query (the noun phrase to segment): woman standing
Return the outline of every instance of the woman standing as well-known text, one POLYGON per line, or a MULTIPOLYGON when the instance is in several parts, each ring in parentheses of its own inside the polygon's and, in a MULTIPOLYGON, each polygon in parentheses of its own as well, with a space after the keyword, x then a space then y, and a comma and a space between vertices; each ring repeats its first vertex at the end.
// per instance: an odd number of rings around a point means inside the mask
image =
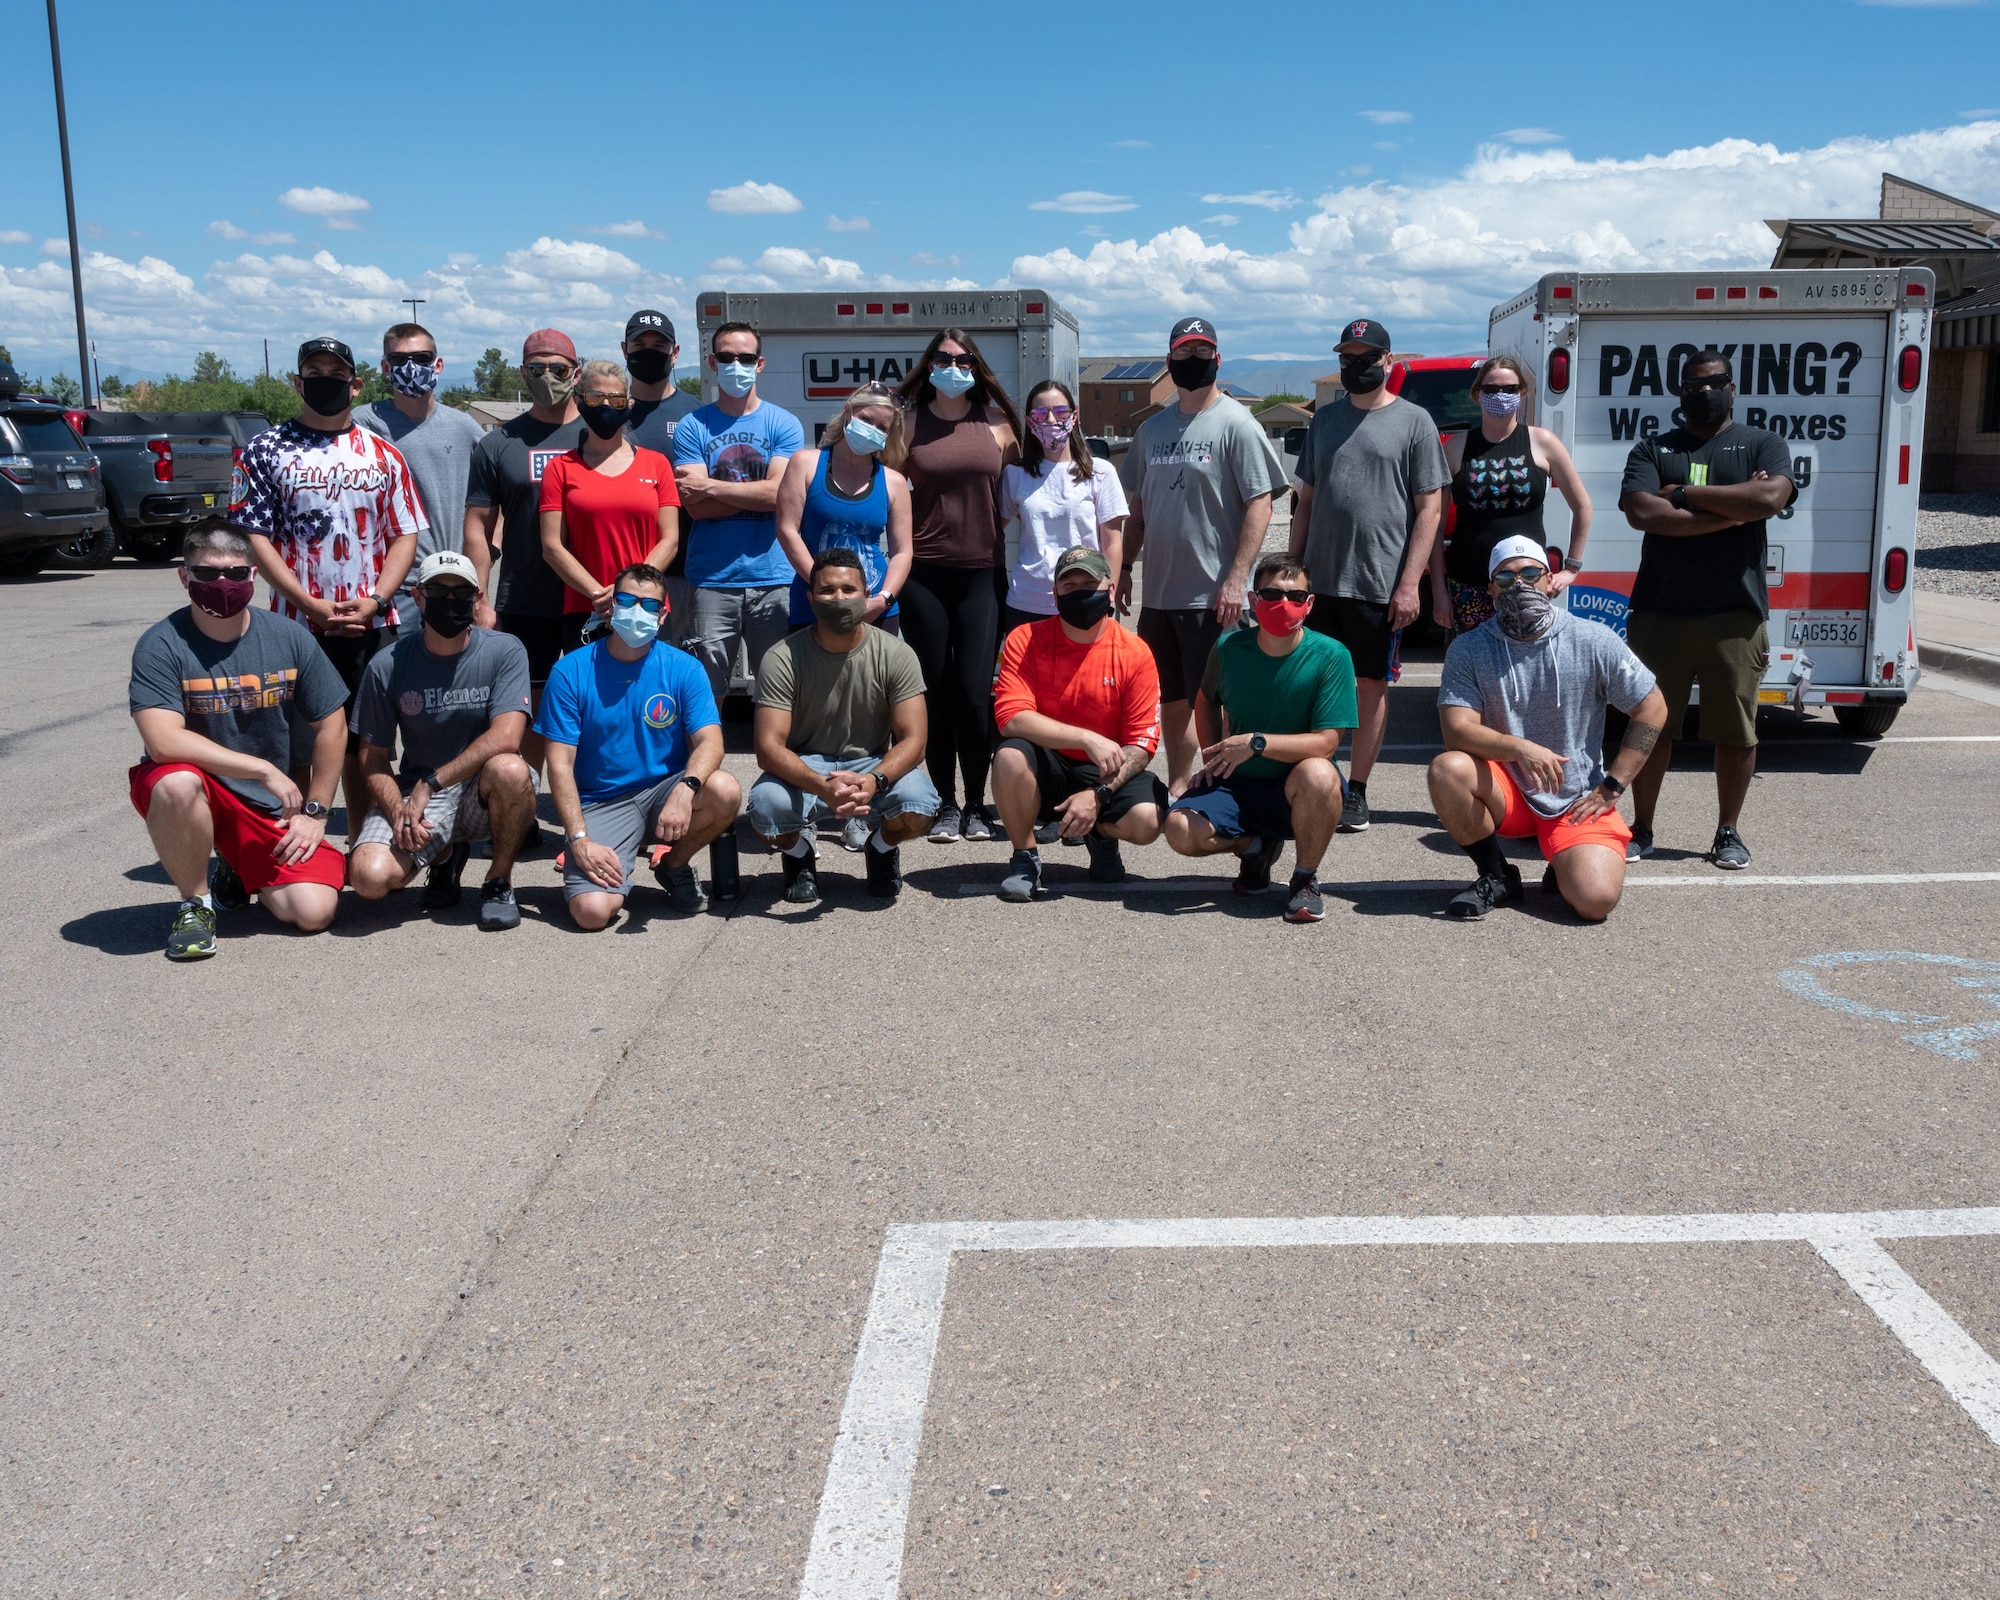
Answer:
POLYGON ((1019 453, 1019 427, 1013 409, 970 336, 955 328, 936 334, 899 392, 908 407, 913 559, 901 602, 903 636, 916 651, 924 672, 929 716, 928 771, 943 803, 928 838, 937 843, 995 838, 984 797, 994 741, 991 712, 992 680, 997 657, 1004 541, 996 494, 1003 467, 1019 453), (953 803, 957 780, 963 777, 964 811, 953 803))
POLYGON ((894 634, 900 631, 898 598, 905 586, 911 562, 911 497, 909 481, 901 469, 907 456, 900 402, 893 390, 872 383, 856 390, 822 436, 824 447, 797 451, 780 485, 775 514, 778 541, 796 573, 790 590, 789 623, 795 628, 813 623, 806 586, 814 557, 826 548, 849 547, 861 557, 871 599, 865 621, 894 634))
POLYGON ((641 560, 664 570, 678 544, 680 500, 671 464, 657 452, 632 445, 624 432, 631 405, 627 372, 607 360, 583 363, 576 391, 577 410, 587 429, 578 446, 546 464, 541 482, 539 517, 544 560, 566 585, 562 640, 565 653, 578 647, 590 615, 609 616, 616 573, 641 560))
POLYGON ((1554 432, 1525 424, 1521 412, 1531 390, 1525 367, 1509 354, 1489 357, 1473 374, 1472 391, 1482 413, 1479 428, 1444 436, 1455 518, 1450 541, 1434 544, 1431 562, 1434 621, 1463 634, 1494 615, 1487 570, 1489 554, 1501 539, 1523 534, 1544 545, 1543 508, 1548 487, 1552 482, 1571 507, 1570 547, 1555 580, 1558 592, 1573 582, 1581 567, 1592 515, 1592 505, 1567 450, 1554 432))
POLYGON ((1019 518, 1019 547, 1009 584, 1002 632, 1055 613, 1053 576, 1056 559, 1067 549, 1080 544, 1102 551, 1114 574, 1120 569, 1122 530, 1130 509, 1119 476, 1093 456, 1078 428, 1077 406, 1067 386, 1052 380, 1038 385, 1026 398, 1028 432, 1022 443, 1022 460, 1004 468, 999 489, 999 514, 1003 522, 1019 518))

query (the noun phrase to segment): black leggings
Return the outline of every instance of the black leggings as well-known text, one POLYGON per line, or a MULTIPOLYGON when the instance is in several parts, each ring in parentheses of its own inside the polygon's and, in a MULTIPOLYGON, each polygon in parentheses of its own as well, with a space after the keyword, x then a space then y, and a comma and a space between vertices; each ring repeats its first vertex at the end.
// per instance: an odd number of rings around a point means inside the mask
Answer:
POLYGON ((943 802, 951 803, 957 777, 962 775, 965 808, 983 805, 995 739, 992 718, 992 681, 998 654, 1002 577, 1001 568, 964 568, 914 561, 899 599, 903 638, 917 654, 927 688, 928 723, 927 769, 943 802))

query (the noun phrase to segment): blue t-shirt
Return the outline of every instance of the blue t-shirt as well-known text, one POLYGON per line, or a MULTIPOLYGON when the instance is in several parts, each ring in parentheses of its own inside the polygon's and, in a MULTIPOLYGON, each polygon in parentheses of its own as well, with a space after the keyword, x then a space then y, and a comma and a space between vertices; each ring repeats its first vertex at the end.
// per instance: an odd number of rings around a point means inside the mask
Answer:
POLYGON ((562 656, 552 669, 535 723, 535 732, 550 740, 576 747, 574 774, 581 801, 598 803, 652 787, 685 767, 691 733, 720 722, 706 672, 688 653, 657 641, 639 661, 627 663, 614 658, 605 639, 562 656))
MULTIPOLYGON (((672 454, 675 465, 703 464, 712 480, 735 483, 760 482, 767 478, 772 461, 788 457, 803 448, 804 434, 797 417, 765 400, 742 417, 731 416, 715 404, 705 405, 681 419, 675 428, 672 454)), ((718 519, 695 519, 689 536, 686 577, 695 587, 769 587, 789 582, 793 570, 778 544, 774 515, 744 515, 718 519)))

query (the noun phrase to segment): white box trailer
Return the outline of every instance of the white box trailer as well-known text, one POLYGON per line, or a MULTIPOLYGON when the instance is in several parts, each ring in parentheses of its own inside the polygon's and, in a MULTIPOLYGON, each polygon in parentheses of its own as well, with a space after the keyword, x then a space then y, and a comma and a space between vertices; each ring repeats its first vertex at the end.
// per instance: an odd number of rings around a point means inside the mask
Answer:
MULTIPOLYGON (((1738 387, 1735 421, 1779 432, 1791 454, 1798 499, 1769 522, 1770 663, 1759 700, 1796 706, 1831 705, 1843 725, 1861 733, 1886 731, 1919 676, 1911 590, 1934 278, 1928 268, 1596 274, 1554 272, 1489 315, 1489 352, 1514 354, 1536 377, 1535 422, 1555 432, 1571 452, 1595 509, 1583 576, 1569 591, 1569 608, 1622 631, 1643 538, 1617 510, 1624 465, 1633 443, 1676 425, 1680 367, 1696 351, 1718 349, 1732 358, 1738 387)), ((1568 547, 1569 508, 1552 492, 1546 517, 1551 545, 1568 547)))

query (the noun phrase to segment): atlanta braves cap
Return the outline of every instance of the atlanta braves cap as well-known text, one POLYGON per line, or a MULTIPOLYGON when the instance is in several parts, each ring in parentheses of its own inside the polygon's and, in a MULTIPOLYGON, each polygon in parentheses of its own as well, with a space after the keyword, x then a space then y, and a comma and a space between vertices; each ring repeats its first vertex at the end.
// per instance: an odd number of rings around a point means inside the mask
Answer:
POLYGON ((1198 316, 1180 319, 1170 331, 1169 346, 1170 352, 1184 343, 1192 341, 1205 341, 1219 348, 1219 337, 1210 322, 1198 316))
POLYGON ((307 358, 315 353, 326 353, 334 356, 345 364, 351 373, 356 370, 356 364, 350 346, 332 336, 321 336, 305 340, 298 349, 297 366, 302 369, 307 358))
POLYGON ((1358 319, 1345 325, 1336 344, 1360 343, 1381 351, 1389 351, 1393 348, 1389 333, 1381 323, 1367 319, 1358 319))
POLYGON ((646 309, 633 313, 626 326, 624 338, 628 344, 645 332, 655 332, 663 335, 670 345, 678 343, 672 321, 662 313, 654 310, 646 309))

